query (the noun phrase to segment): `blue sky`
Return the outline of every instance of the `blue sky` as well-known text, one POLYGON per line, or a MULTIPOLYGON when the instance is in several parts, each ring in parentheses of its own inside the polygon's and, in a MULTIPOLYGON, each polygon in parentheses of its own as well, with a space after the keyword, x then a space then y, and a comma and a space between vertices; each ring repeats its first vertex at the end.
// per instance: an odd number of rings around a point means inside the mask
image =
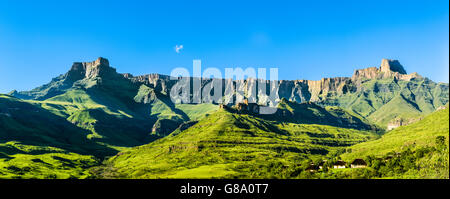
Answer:
POLYGON ((279 79, 306 79, 317 80, 323 77, 351 76, 354 69, 380 65, 382 58, 399 59, 408 72, 417 72, 436 81, 449 82, 449 4, 448 0, 420 1, 285 1, 166 1, 160 3, 145 1, 46 1, 0 0, 0 94, 15 90, 28 90, 48 82, 54 77, 67 71, 75 61, 91 61, 100 56, 108 58, 111 64, 120 72, 128 72, 135 75, 153 73, 169 74, 174 67, 185 67, 192 69, 192 59, 202 59, 202 67, 279 67, 279 79), (175 45, 184 45, 179 54, 175 52, 175 45))

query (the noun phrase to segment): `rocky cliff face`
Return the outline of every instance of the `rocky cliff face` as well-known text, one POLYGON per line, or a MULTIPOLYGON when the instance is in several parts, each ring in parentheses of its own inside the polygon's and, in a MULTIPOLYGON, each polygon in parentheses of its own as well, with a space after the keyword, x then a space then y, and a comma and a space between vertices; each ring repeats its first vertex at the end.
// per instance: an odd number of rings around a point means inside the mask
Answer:
POLYGON ((392 130, 401 126, 403 126, 411 124, 419 121, 423 119, 422 117, 417 117, 419 118, 412 118, 408 119, 398 118, 391 120, 387 125, 387 130, 392 130))
POLYGON ((382 59, 382 62, 380 67, 379 68, 375 67, 372 67, 364 69, 355 70, 354 75, 353 73, 352 79, 355 83, 359 80, 370 79, 377 79, 394 78, 398 80, 404 80, 408 81, 414 78, 422 78, 421 76, 416 73, 407 74, 405 69, 403 67, 399 62, 398 60, 382 59))
MULTIPOLYGON (((449 102, 449 84, 436 83, 415 73, 407 74, 403 66, 396 60, 383 59, 380 66, 355 70, 351 77, 344 77, 324 78, 318 81, 306 80, 278 80, 279 87, 276 91, 280 99, 285 98, 291 101, 300 102, 315 102, 319 104, 340 106, 364 117, 368 117, 386 105, 390 106, 389 110, 395 109, 397 103, 403 104, 407 103, 416 113, 428 113, 449 102)), ((44 100, 63 93, 75 86, 87 89, 94 86, 100 90, 116 97, 126 104, 130 101, 134 103, 151 103, 156 100, 156 96, 164 96, 168 99, 171 87, 179 80, 171 80, 170 76, 157 74, 134 76, 130 74, 118 74, 115 69, 110 66, 108 60, 101 57, 92 62, 75 62, 67 73, 54 78, 50 83, 29 91, 19 92, 15 91, 9 94, 24 99, 31 99, 44 100), (153 91, 149 93, 145 89, 153 91), (142 85, 146 86, 144 91, 142 85)), ((235 81, 229 80, 222 80, 224 88, 221 92, 224 94, 226 85, 239 85, 237 89, 243 90, 247 98, 260 96, 251 90, 256 83, 255 80, 248 79, 235 81)), ((372 119, 385 122, 386 118, 399 118, 401 110, 397 111, 383 111, 372 119), (382 115, 388 112, 392 113, 388 116, 382 115)), ((211 79, 202 80, 203 87, 210 83, 211 79)), ((235 96, 224 96, 225 99, 230 99, 235 96)))
MULTIPOLYGON (((280 80, 277 92, 279 97, 298 102, 304 102, 311 101, 316 102, 325 101, 331 98, 348 94, 358 92, 364 89, 363 83, 370 80, 392 79, 395 81, 410 81, 414 79, 424 79, 416 73, 407 74, 405 70, 398 60, 382 59, 380 67, 372 67, 355 70, 352 77, 346 77, 324 78, 318 81, 308 80, 280 80)), ((170 88, 177 83, 177 80, 170 80, 170 76, 157 74, 134 76, 128 73, 120 75, 116 73, 116 69, 111 67, 107 59, 101 57, 92 62, 75 62, 67 73, 54 79, 50 83, 37 88, 31 91, 19 92, 12 92, 11 94, 17 97, 30 99, 44 99, 56 95, 69 88, 77 81, 85 79, 108 78, 115 78, 126 79, 130 81, 134 84, 143 84, 155 90, 164 94, 170 93, 170 88)), ((240 87, 236 89, 245 90, 246 97, 250 97, 255 94, 250 90, 255 82, 246 80, 239 80, 240 87)), ((202 83, 203 86, 212 80, 205 80, 202 83)), ((233 85, 237 85, 238 81, 233 81, 233 85)), ((223 84, 226 85, 225 79, 223 84)))
POLYGON ((149 75, 132 76, 128 76, 129 79, 134 82, 141 83, 142 83, 160 92, 167 94, 169 93, 171 87, 176 84, 177 80, 170 80, 170 76, 158 74, 147 74, 149 75))
POLYGON ((387 72, 385 73, 392 72, 398 72, 400 74, 406 74, 406 72, 403 67, 399 62, 398 60, 382 59, 382 62, 380 68, 381 72, 387 72))
MULTIPOLYGON (((352 77, 344 77, 324 78, 318 81, 308 80, 280 80, 277 92, 280 98, 285 98, 292 101, 301 102, 313 101, 314 102, 322 101, 334 96, 338 96, 356 92, 362 89, 362 82, 372 79, 390 79, 408 81, 415 78, 421 79, 422 77, 416 73, 409 74, 408 75, 402 65, 396 60, 383 59, 380 67, 372 67, 364 69, 355 70, 355 71, 352 77)), ((134 77, 130 75, 124 75, 134 82, 143 83, 156 90, 165 93, 169 93, 170 89, 177 81, 175 80, 170 80, 170 76, 155 74, 148 74, 134 77)), ((248 98, 252 97, 251 89, 255 82, 246 80, 240 80, 232 82, 235 85, 241 85, 237 89, 244 90, 248 98)), ((204 85, 211 80, 204 80, 203 85, 204 85)))
POLYGON ((110 68, 109 62, 107 59, 100 57, 98 59, 92 62, 77 62, 73 63, 72 67, 66 75, 67 75, 67 79, 74 80, 79 80, 85 78, 92 78, 99 77, 111 75, 115 75, 117 70, 111 67, 110 68))
POLYGON ((75 85, 82 86, 88 84, 91 86, 97 83, 101 82, 102 79, 109 79, 120 80, 124 77, 117 73, 115 68, 111 67, 108 60, 104 58, 100 57, 98 59, 92 62, 74 62, 71 68, 68 72, 57 77, 52 79, 49 83, 36 88, 30 91, 23 91, 19 92, 15 91, 11 92, 10 95, 20 98, 24 99, 28 99, 43 100, 50 98, 63 93, 70 89, 75 85))

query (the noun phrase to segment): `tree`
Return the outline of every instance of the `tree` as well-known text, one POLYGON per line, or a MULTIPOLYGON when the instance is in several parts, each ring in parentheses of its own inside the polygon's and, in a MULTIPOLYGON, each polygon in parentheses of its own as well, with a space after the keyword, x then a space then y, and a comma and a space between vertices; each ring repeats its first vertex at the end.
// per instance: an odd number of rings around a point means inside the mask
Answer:
POLYGON ((437 136, 436 139, 436 145, 437 149, 441 150, 446 148, 446 138, 443 136, 437 136))

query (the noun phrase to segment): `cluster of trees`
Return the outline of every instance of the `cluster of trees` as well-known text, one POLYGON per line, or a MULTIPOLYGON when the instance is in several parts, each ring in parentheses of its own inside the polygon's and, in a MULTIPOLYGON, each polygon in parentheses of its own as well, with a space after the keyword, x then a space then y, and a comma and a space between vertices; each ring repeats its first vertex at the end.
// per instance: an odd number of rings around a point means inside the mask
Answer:
POLYGON ((417 147, 413 148, 407 148, 400 152, 391 152, 381 157, 376 157, 372 155, 363 158, 368 164, 366 168, 350 169, 331 169, 334 163, 340 160, 339 156, 342 152, 336 152, 332 156, 328 156, 327 161, 323 162, 322 167, 318 172, 310 172, 311 165, 317 166, 324 160, 320 159, 311 159, 305 156, 295 161, 288 161, 284 162, 274 161, 266 161, 255 164, 251 167, 237 168, 246 171, 246 178, 269 178, 290 179, 294 178, 301 179, 360 179, 383 178, 448 178, 449 174, 449 146, 444 136, 437 136, 434 146, 417 147))
POLYGON ((368 156, 366 159, 368 166, 375 170, 374 177, 401 177, 410 178, 419 177, 423 178, 444 177, 446 176, 436 176, 431 173, 446 171, 442 173, 448 177, 449 163, 448 155, 449 157, 449 151, 448 144, 444 136, 437 136, 435 146, 418 147, 414 151, 410 148, 408 148, 399 153, 393 152, 388 153, 382 158, 377 158, 373 156, 368 156))
POLYGON ((334 170, 329 172, 325 170, 321 173, 316 175, 315 177, 322 178, 351 178, 355 179, 366 178, 415 178, 449 178, 449 147, 445 137, 443 136, 437 136, 434 146, 428 146, 412 148, 407 148, 400 152, 393 151, 386 154, 381 158, 371 155, 364 158, 368 165, 368 168, 355 169, 339 171, 334 170))
POLYGON ((335 161, 339 160, 339 156, 335 156, 324 163, 320 172, 310 172, 308 168, 312 164, 318 165, 320 161, 305 160, 302 164, 298 166, 296 172, 292 174, 291 178, 314 179, 320 178, 331 179, 359 179, 382 178, 449 178, 449 146, 445 136, 437 136, 435 142, 435 146, 428 146, 411 148, 407 148, 400 152, 393 151, 384 155, 383 157, 376 157, 372 155, 363 158, 368 164, 368 168, 349 169, 329 170, 335 161))

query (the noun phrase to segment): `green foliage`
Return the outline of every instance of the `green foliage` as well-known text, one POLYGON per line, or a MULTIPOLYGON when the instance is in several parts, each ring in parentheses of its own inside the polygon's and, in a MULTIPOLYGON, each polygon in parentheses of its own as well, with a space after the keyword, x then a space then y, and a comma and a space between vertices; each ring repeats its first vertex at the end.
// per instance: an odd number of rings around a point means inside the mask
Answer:
POLYGON ((431 114, 418 122, 407 126, 402 126, 391 131, 382 136, 381 139, 374 140, 369 142, 361 143, 350 147, 352 152, 343 155, 343 159, 353 159, 370 155, 381 156, 392 151, 401 151, 406 148, 410 147, 411 148, 427 146, 435 144, 436 136, 444 136, 447 140, 449 136, 449 110, 447 108, 431 114))
POLYGON ((449 153, 447 144, 446 149, 439 150, 434 147, 418 147, 413 151, 409 148, 401 152, 391 152, 380 158, 377 158, 373 156, 368 156, 365 158, 373 172, 368 175, 364 175, 364 178, 406 178, 429 179, 435 178, 448 179, 449 175, 448 157, 449 153))
POLYGON ((365 158, 371 168, 376 171, 370 178, 449 178, 449 146, 447 141, 449 134, 449 113, 448 108, 431 114, 422 120, 416 123, 396 129, 382 136, 381 139, 358 144, 351 146, 352 151, 341 155, 343 159, 350 160, 357 158, 365 158))

